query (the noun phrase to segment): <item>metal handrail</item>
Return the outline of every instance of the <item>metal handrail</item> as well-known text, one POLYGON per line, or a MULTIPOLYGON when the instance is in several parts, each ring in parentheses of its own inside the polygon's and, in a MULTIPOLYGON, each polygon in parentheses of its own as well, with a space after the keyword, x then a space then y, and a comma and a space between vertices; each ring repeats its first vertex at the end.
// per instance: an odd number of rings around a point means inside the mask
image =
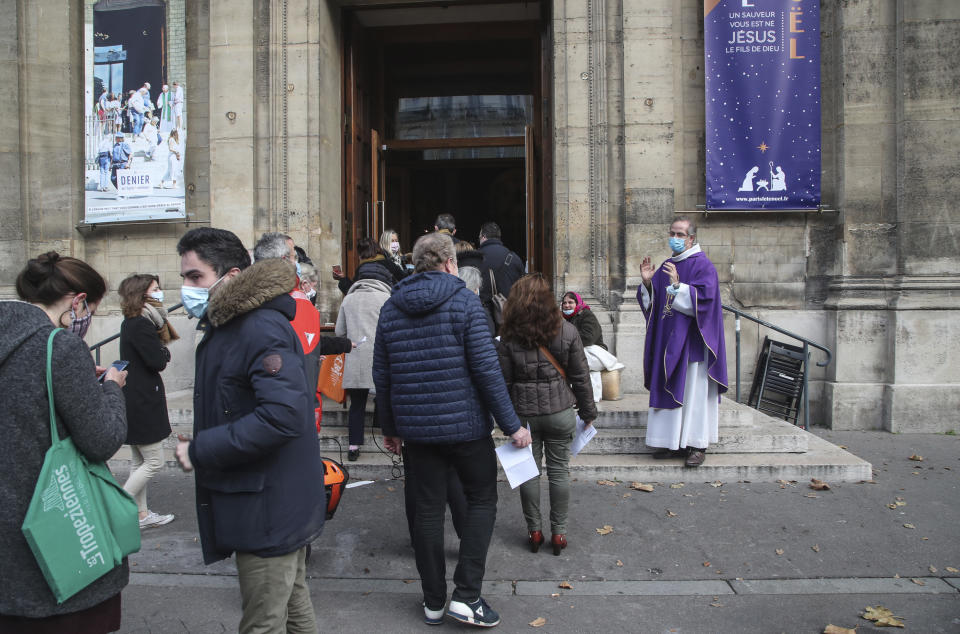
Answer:
MULTIPOLYGON (((113 335, 105 339, 90 346, 90 351, 94 354, 95 364, 99 366, 101 361, 100 355, 101 347, 119 338, 121 334, 118 332, 113 335)), ((165 310, 168 314, 183 307, 183 303, 178 303, 165 310)))
POLYGON ((832 352, 826 347, 790 331, 771 324, 734 307, 723 304, 723 309, 735 314, 736 360, 736 380, 737 384, 736 399, 739 404, 741 396, 741 332, 740 317, 744 317, 760 325, 795 339, 803 343, 804 364, 803 369, 803 429, 809 429, 809 415, 808 411, 809 399, 809 389, 808 370, 810 358, 809 350, 811 346, 820 350, 826 354, 826 361, 816 363, 818 367, 825 367, 832 361, 832 352))

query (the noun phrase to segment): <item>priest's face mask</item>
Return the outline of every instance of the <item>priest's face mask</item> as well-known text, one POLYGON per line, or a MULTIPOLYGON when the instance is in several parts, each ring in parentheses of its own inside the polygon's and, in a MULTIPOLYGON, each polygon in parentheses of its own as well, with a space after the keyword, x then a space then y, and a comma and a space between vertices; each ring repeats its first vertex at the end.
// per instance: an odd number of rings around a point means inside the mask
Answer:
POLYGON ((681 253, 692 247, 694 243, 694 237, 689 234, 689 222, 685 221, 677 221, 670 226, 669 235, 669 240, 670 246, 674 253, 681 253))

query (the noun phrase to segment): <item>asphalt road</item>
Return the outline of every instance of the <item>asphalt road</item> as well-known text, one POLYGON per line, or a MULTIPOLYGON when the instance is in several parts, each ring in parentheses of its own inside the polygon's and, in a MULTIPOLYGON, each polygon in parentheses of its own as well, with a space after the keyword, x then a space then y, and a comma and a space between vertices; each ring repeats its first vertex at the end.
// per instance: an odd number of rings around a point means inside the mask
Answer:
MULTIPOLYGON (((502 482, 497 522, 488 558, 484 596, 503 618, 499 632, 820 632, 830 623, 860 632, 888 631, 858 617, 866 606, 885 605, 913 632, 960 632, 960 438, 942 435, 897 435, 881 432, 815 432, 874 464, 873 481, 831 485, 829 490, 815 491, 805 482, 760 483, 734 482, 685 484, 655 483, 652 493, 631 489, 629 483, 573 482, 567 548, 558 558, 545 548, 538 554, 528 553, 518 495, 502 482), (528 625, 540 617, 546 621, 538 630, 528 625), (606 526, 613 530, 601 536, 596 529, 606 526)), ((350 489, 313 549, 307 572, 321 632, 410 632, 428 629, 422 622, 420 587, 407 534, 401 481, 383 481, 350 489)), ((123 592, 124 632, 235 632, 240 617, 239 596, 232 561, 203 566, 196 531, 192 476, 167 469, 147 489, 151 510, 178 515, 173 524, 144 531, 142 551, 131 557, 132 584, 123 592)), ((455 565, 457 539, 447 522, 448 576, 455 565)), ((458 630, 471 628, 451 622, 442 627, 458 630)))

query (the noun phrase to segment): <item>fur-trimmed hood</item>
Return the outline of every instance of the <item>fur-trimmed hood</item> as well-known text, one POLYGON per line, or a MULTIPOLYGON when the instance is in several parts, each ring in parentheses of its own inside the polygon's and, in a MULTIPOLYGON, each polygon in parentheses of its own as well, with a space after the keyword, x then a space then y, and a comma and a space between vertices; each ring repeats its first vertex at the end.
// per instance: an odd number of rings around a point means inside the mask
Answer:
POLYGON ((222 326, 237 317, 258 308, 267 302, 279 296, 287 294, 294 289, 297 283, 295 266, 283 260, 274 258, 256 262, 238 274, 211 297, 206 316, 214 327, 222 326))

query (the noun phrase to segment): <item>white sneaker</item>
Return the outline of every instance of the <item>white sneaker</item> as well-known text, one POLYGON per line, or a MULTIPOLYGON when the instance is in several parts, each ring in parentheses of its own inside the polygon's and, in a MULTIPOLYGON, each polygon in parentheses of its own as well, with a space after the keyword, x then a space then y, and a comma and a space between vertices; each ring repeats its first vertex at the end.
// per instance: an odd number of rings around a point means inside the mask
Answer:
POLYGON ((160 515, 152 511, 149 511, 147 516, 139 520, 139 525, 141 529, 158 526, 162 526, 168 524, 174 520, 175 516, 172 514, 160 515))
POLYGON ((442 606, 439 610, 432 610, 427 607, 425 603, 423 604, 424 612, 424 620, 427 625, 438 625, 443 623, 444 610, 442 606))

